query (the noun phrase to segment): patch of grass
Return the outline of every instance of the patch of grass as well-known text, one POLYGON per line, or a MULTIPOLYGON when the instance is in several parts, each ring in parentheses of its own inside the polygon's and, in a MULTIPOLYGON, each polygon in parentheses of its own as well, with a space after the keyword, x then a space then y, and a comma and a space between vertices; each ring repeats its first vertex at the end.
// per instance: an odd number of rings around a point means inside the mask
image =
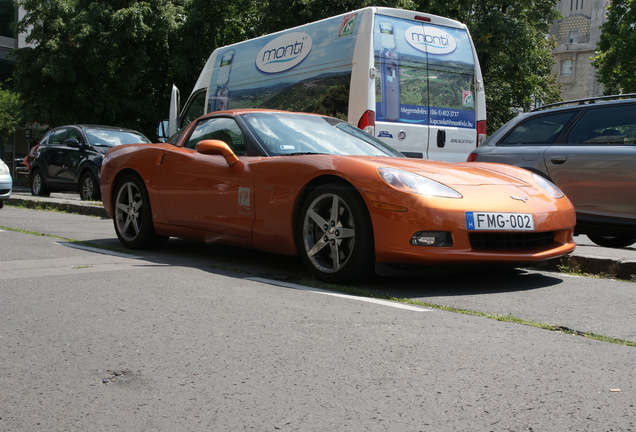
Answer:
MULTIPOLYGON (((585 272, 580 269, 580 265, 573 266, 562 264, 557 266, 558 271, 564 274, 576 276, 588 277, 593 278, 602 279, 623 280, 618 278, 617 278, 615 274, 604 272, 593 273, 585 272)), ((624 281, 631 282, 636 282, 636 275, 631 275, 630 279, 624 281)))
POLYGON ((43 211, 64 212, 59 209, 59 204, 50 203, 43 201, 16 200, 9 201, 4 204, 9 207, 20 208, 24 208, 34 210, 43 211))
MULTIPOLYGON (((100 217, 89 213, 81 213, 73 209, 77 209, 77 204, 68 201, 60 203, 55 203, 37 200, 21 200, 16 199, 4 202, 7 207, 21 208, 39 211, 43 211, 63 213, 74 214, 92 217, 100 217)), ((104 207, 101 201, 89 201, 90 205, 83 204, 79 206, 88 209, 95 207, 104 207)))
POLYGON ((42 236, 55 239, 66 242, 109 251, 120 253, 130 254, 135 255, 142 255, 138 252, 127 249, 101 245, 85 241, 71 239, 55 235, 26 230, 12 227, 0 226, 0 229, 10 231, 26 234, 38 236, 42 236))

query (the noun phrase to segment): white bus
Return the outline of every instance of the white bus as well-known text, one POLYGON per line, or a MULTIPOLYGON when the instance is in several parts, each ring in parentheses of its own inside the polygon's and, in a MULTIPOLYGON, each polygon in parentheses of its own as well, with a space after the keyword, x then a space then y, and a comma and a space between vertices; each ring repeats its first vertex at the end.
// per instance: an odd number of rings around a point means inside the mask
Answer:
POLYGON ((468 154, 486 138, 486 112, 483 80, 473 42, 466 26, 459 22, 430 14, 389 8, 368 7, 355 11, 217 49, 211 54, 183 110, 179 112, 179 91, 173 88, 167 136, 171 135, 199 116, 216 110, 240 108, 266 108, 319 113, 339 117, 377 137, 409 157, 449 161, 465 161, 468 154))

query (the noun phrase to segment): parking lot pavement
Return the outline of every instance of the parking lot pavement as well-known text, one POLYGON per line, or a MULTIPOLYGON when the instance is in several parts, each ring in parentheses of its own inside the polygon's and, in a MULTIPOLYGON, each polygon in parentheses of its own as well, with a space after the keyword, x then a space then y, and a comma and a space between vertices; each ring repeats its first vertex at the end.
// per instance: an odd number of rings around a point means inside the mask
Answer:
MULTIPOLYGON (((610 276, 625 280, 636 280, 636 245, 620 249, 607 248, 596 245, 585 236, 581 235, 574 238, 578 246, 573 253, 569 256, 549 261, 545 269, 558 270, 562 265, 578 272, 610 276)), ((36 197, 31 195, 29 188, 20 185, 14 187, 11 198, 7 204, 20 202, 20 206, 26 201, 35 207, 53 208, 57 210, 109 218, 100 202, 82 201, 77 192, 69 192, 51 193, 50 197, 36 197)))

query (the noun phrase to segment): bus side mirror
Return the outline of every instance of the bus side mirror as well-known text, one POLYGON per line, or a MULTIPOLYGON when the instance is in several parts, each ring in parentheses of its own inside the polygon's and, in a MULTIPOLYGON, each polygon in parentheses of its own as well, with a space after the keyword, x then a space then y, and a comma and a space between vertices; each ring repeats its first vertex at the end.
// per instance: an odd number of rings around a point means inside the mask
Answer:
POLYGON ((166 142, 169 137, 168 134, 168 120, 164 120, 159 122, 157 130, 157 135, 160 142, 166 142))

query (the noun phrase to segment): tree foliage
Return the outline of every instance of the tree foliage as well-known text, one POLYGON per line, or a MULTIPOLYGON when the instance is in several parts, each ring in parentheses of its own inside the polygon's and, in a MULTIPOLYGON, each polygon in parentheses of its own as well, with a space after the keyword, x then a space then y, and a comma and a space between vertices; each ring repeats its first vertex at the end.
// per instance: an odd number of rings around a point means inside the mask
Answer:
POLYGON ((10 134, 14 132, 22 123, 22 119, 20 114, 21 110, 20 107, 21 101, 19 96, 16 92, 2 88, 0 84, 0 131, 6 132, 10 134))
POLYGON ((25 119, 52 126, 68 123, 94 123, 136 128, 152 136, 157 119, 166 111, 172 68, 170 64, 171 44, 181 23, 182 11, 178 3, 166 0, 135 1, 125 0, 103 0, 99 1, 77 0, 19 0, 28 14, 19 22, 18 31, 25 31, 31 27, 27 42, 35 45, 16 50, 16 87, 28 108, 25 113, 25 119))
POLYGON ((636 93, 636 45, 636 0, 613 0, 608 7, 607 21, 602 25, 600 40, 597 46, 597 51, 592 63, 597 69, 597 78, 604 86, 604 93, 608 95, 626 93, 636 93))
POLYGON ((551 72, 551 44, 546 38, 549 25, 555 16, 555 0, 522 0, 515 2, 500 0, 458 0, 451 3, 439 0, 204 0, 17 0, 27 13, 18 26, 18 31, 32 30, 27 40, 35 45, 16 51, 16 87, 25 102, 25 119, 54 126, 72 122, 110 124, 135 128, 153 136, 155 124, 166 115, 171 85, 175 82, 184 94, 189 93, 208 57, 215 48, 371 5, 403 8, 441 15, 460 20, 468 25, 476 46, 485 82, 489 130, 494 130, 514 115, 510 108, 529 106, 535 98, 547 102, 558 99, 558 90, 551 72))

